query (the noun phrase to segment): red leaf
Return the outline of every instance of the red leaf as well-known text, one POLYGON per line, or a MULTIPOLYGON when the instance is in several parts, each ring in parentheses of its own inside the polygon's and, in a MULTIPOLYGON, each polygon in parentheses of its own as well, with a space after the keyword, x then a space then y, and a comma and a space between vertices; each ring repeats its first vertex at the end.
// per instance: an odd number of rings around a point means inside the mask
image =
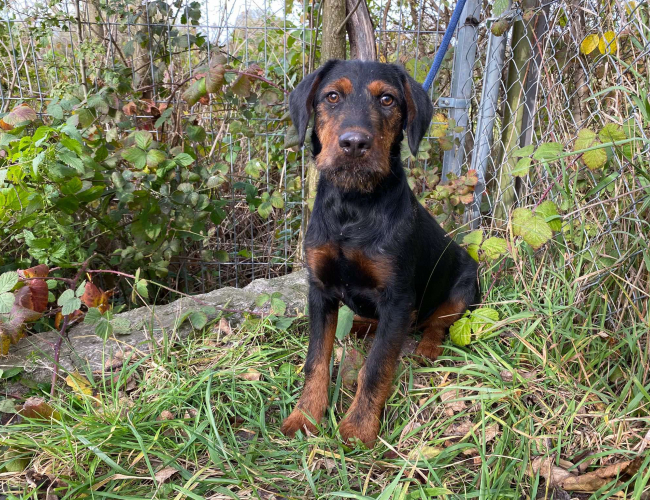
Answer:
POLYGON ((85 287, 81 300, 87 307, 97 307, 101 313, 105 313, 110 308, 109 301, 109 293, 104 292, 92 283, 88 282, 85 287))
POLYGON ((137 107, 135 103, 133 102, 129 102, 123 106, 122 111, 128 116, 133 116, 137 114, 137 107))
POLYGON ((15 108, 7 115, 2 119, 4 123, 12 128, 18 124, 25 122, 30 122, 36 120, 37 116, 33 109, 26 105, 22 105, 15 108))
POLYGON ((52 418, 58 420, 60 419, 60 415, 58 411, 54 410, 51 406, 42 399, 37 397, 29 397, 22 406, 17 408, 20 415, 27 418, 32 419, 48 420, 52 418))
POLYGON ((46 264, 42 264, 23 270, 18 270, 18 275, 25 279, 39 277, 47 277, 49 273, 49 268, 46 264))

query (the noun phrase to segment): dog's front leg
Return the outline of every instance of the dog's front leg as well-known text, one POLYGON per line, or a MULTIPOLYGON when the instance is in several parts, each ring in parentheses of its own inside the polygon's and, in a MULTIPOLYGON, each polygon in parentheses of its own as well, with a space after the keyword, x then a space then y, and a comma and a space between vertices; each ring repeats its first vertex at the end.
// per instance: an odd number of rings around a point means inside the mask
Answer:
POLYGON ((319 287, 311 285, 309 295, 310 338, 307 356, 304 369, 305 375, 305 383, 302 394, 292 413, 285 419, 280 430, 287 436, 293 436, 296 431, 307 429, 312 433, 316 430, 315 425, 309 419, 317 423, 321 420, 328 404, 328 389, 330 381, 329 367, 336 333, 338 313, 338 301, 328 296, 319 287))
POLYGON ((379 321, 376 334, 365 364, 358 374, 358 388, 354 399, 345 417, 340 424, 339 430, 342 438, 348 442, 355 438, 359 439, 368 446, 372 446, 378 434, 383 407, 390 392, 399 354, 412 322, 410 301, 400 301, 400 303, 393 303, 379 308, 379 321))

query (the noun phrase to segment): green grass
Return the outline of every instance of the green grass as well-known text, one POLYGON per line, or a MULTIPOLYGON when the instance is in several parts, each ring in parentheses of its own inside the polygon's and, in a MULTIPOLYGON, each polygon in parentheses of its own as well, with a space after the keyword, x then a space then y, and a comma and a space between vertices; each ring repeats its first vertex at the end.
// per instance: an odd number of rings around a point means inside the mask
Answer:
MULTIPOLYGON (((94 381, 99 402, 61 390, 54 404, 63 417, 58 421, 24 420, 1 430, 2 444, 30 459, 30 468, 64 479, 69 487, 59 498, 320 498, 324 497, 416 499, 430 497, 496 499, 545 498, 545 481, 527 473, 532 458, 546 454, 578 465, 593 453, 590 470, 637 455, 649 425, 650 392, 648 319, 630 312, 606 320, 607 304, 617 303, 615 281, 583 291, 580 282, 521 247, 515 264, 500 275, 486 300, 503 318, 497 331, 463 349, 447 343, 443 357, 435 364, 424 364, 409 355, 401 359, 398 378, 386 406, 378 444, 371 450, 343 446, 335 430, 352 398, 352 389, 342 384, 337 362, 333 362, 331 405, 318 436, 286 438, 278 431, 283 418, 289 414, 302 386, 301 368, 307 350, 307 322, 296 324, 288 331, 278 331, 267 321, 248 324, 229 335, 217 334, 212 325, 183 344, 132 359, 121 368, 118 380, 94 381), (154 479, 158 472, 171 466, 176 472, 162 484, 154 479), (453 425, 470 431, 463 437, 448 437, 453 425), (131 391, 123 391, 129 379, 131 391)), ((650 472, 646 469, 633 478, 573 498, 611 499, 617 490, 620 498, 645 498, 650 472)), ((24 474, 4 472, 0 477, 16 498, 37 498, 34 489, 26 485, 24 474)), ((369 343, 359 338, 346 338, 339 353, 354 347, 366 353, 369 343)), ((485 275, 488 286, 497 270, 497 265, 485 275)))

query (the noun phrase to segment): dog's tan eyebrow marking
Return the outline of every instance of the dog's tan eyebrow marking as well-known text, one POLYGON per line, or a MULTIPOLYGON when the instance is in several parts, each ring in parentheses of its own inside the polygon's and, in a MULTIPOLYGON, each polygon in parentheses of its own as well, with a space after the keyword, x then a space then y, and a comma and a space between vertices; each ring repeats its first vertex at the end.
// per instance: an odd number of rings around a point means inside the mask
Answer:
POLYGON ((394 95, 398 95, 398 90, 394 87, 386 82, 381 80, 375 80, 368 84, 367 88, 372 96, 378 97, 386 93, 394 95))
POLYGON ((353 86, 351 81, 347 77, 343 77, 339 79, 332 82, 325 87, 324 91, 327 92, 336 91, 341 93, 345 95, 350 95, 353 91, 353 86))

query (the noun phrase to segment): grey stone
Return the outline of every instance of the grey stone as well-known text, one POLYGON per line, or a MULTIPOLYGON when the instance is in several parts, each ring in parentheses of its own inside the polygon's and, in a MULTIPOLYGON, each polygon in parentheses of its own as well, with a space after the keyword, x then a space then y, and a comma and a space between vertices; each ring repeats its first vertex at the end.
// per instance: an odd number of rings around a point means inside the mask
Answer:
MULTIPOLYGON (((241 289, 228 287, 188 298, 183 298, 166 305, 151 307, 143 307, 116 315, 116 319, 128 321, 127 335, 116 335, 104 341, 94 333, 94 327, 83 323, 72 327, 69 332, 69 342, 64 342, 60 352, 59 372, 64 378, 66 372, 78 370, 82 373, 88 369, 94 372, 101 371, 106 363, 116 352, 134 349, 141 352, 150 352, 153 346, 158 345, 167 337, 167 342, 175 342, 188 336, 192 329, 190 322, 185 320, 179 327, 180 320, 189 312, 203 310, 210 321, 222 313, 214 308, 223 308, 233 311, 248 311, 258 314, 268 313, 270 306, 269 301, 261 308, 256 307, 255 301, 260 294, 279 292, 287 306, 286 315, 293 315, 304 312, 307 304, 308 288, 306 270, 297 272, 273 279, 258 279, 241 289)), ((8 356, 0 358, 0 370, 18 367, 24 368, 23 377, 30 383, 50 382, 53 371, 54 346, 58 337, 58 332, 46 332, 27 337, 11 348, 8 356)), ((241 312, 226 312, 232 326, 241 322, 243 317, 241 312)))

